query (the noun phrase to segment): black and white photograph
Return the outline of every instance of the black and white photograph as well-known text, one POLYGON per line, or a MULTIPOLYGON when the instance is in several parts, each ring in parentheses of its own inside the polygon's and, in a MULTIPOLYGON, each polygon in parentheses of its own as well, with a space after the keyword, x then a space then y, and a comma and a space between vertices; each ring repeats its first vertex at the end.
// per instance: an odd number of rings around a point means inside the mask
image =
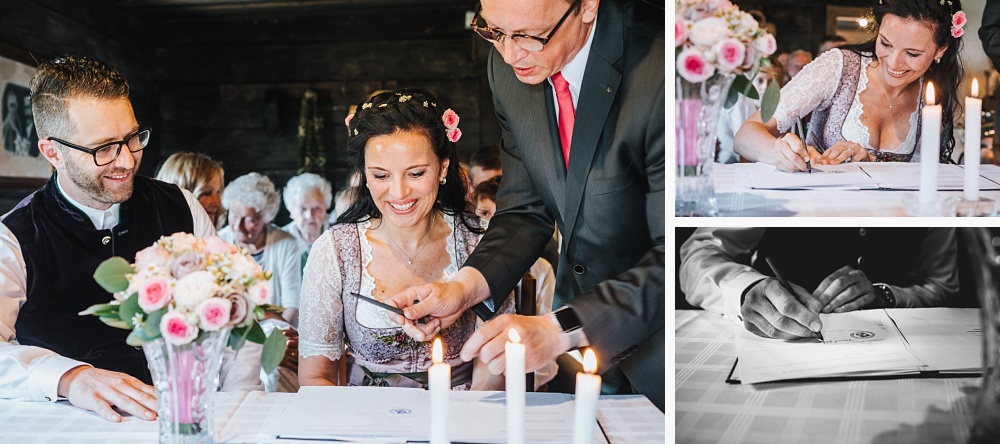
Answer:
POLYGON ((52 173, 51 165, 40 153, 38 146, 38 138, 32 113, 30 89, 28 85, 36 70, 33 66, 5 57, 0 52, 0 118, 2 118, 2 133, 0 155, 0 179, 45 179, 52 173))

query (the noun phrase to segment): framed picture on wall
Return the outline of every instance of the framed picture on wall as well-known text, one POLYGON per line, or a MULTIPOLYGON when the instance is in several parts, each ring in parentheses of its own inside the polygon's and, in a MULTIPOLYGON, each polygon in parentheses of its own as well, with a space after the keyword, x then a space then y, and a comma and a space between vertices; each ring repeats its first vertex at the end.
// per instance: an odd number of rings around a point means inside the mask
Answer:
POLYGON ((42 184, 51 174, 51 165, 38 151, 38 139, 32 115, 29 83, 36 69, 33 64, 25 63, 23 56, 16 51, 5 47, 0 47, 0 116, 2 136, 0 140, 0 186, 7 188, 33 187, 42 184))

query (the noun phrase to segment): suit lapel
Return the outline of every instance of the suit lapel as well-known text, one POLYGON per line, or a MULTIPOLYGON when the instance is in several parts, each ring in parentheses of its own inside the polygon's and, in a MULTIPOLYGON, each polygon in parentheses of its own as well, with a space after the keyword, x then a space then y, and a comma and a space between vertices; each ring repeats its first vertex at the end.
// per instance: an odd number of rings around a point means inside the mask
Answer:
POLYGON ((621 11, 602 4, 599 11, 597 24, 580 91, 565 188, 567 192, 565 200, 563 218, 566 225, 562 235, 571 237, 576 224, 585 187, 604 127, 613 103, 617 95, 622 76, 614 64, 621 59, 623 51, 623 28, 621 11))

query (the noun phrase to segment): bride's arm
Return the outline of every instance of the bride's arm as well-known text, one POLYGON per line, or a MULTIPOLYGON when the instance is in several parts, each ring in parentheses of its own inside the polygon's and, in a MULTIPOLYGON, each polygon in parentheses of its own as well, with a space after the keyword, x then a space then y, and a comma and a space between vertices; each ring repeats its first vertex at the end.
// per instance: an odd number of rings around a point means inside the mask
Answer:
POLYGON ((338 385, 340 362, 343 357, 344 332, 343 327, 343 305, 340 296, 342 290, 341 273, 331 230, 327 231, 316 242, 311 251, 303 273, 302 292, 300 303, 299 348, 300 357, 298 371, 300 386, 321 385, 338 385))

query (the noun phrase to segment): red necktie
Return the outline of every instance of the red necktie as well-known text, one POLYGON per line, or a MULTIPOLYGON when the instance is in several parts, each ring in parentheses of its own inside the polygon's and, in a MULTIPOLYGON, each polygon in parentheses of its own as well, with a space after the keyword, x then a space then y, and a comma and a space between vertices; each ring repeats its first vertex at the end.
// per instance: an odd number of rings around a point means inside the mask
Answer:
POLYGON ((569 84, 559 71, 551 77, 555 90, 559 108, 558 116, 559 134, 566 168, 568 169, 568 164, 575 117, 575 110, 569 88, 569 84))

